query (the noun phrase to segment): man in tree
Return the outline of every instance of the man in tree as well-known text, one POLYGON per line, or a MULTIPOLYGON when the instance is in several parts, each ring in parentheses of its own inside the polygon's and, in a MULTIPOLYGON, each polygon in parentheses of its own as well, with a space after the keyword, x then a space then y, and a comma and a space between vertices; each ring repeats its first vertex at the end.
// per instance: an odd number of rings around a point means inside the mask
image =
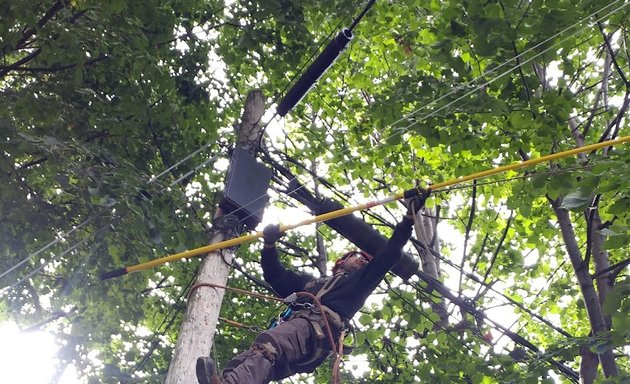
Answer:
POLYGON ((279 260, 275 244, 282 235, 278 225, 268 225, 263 232, 264 243, 261 260, 265 279, 281 297, 294 296, 289 312, 278 325, 259 334, 250 348, 230 361, 219 378, 213 359, 206 357, 197 358, 196 372, 199 384, 266 384, 273 380, 277 381, 299 372, 311 372, 325 360, 333 348, 337 349, 341 333, 348 327, 348 322, 363 305, 368 297, 395 263, 400 259, 403 247, 411 236, 413 216, 424 204, 429 193, 421 193, 407 201, 407 214, 396 226, 385 247, 373 257, 361 251, 349 252, 335 262, 332 276, 318 279, 306 274, 298 274, 285 268, 279 260))

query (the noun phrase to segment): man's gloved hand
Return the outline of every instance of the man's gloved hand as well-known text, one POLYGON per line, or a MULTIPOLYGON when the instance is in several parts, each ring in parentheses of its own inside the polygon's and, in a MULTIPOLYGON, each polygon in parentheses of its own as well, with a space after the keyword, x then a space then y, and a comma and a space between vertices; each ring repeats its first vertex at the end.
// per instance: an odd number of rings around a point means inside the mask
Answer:
POLYGON ((418 194, 412 197, 407 200, 407 214, 412 216, 416 214, 424 205, 427 199, 430 195, 431 191, 420 188, 418 188, 418 194))
POLYGON ((282 232, 280 232, 280 225, 276 224, 270 224, 265 227, 263 231, 263 235, 264 243, 270 245, 272 245, 281 238, 285 234, 282 232))

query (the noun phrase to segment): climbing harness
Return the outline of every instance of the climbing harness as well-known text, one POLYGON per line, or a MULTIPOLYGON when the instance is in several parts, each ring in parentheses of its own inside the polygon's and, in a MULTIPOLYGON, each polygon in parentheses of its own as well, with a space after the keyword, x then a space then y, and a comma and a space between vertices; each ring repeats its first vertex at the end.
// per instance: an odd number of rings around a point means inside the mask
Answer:
MULTIPOLYGON (((315 294, 308 292, 296 292, 283 299, 212 283, 200 283, 193 285, 187 295, 188 300, 199 287, 209 287, 227 290, 254 297, 283 302, 288 305, 287 310, 283 311, 279 317, 284 321, 294 318, 305 318, 313 328, 316 348, 308 361, 301 362, 297 365, 304 366, 326 357, 332 353, 334 357, 333 366, 337 371, 333 370, 333 384, 340 384, 339 367, 343 354, 351 350, 349 346, 344 346, 343 341, 348 331, 354 331, 347 320, 342 319, 340 315, 321 303, 320 298, 330 290, 343 276, 343 272, 325 279, 325 283, 315 294), (339 340, 335 340, 332 326, 340 332, 339 340), (298 300, 302 298, 309 298, 312 302, 303 302, 298 300), (324 341, 328 342, 327 346, 324 341)), ((254 329, 253 328, 232 320, 222 319, 226 323, 244 328, 254 329)), ((280 325, 279 321, 275 326, 280 325)))

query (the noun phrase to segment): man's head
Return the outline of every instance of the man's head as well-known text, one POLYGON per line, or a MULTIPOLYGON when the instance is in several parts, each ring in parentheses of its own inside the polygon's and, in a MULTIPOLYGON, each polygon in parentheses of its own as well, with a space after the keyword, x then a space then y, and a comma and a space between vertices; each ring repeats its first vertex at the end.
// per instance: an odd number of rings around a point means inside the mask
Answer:
POLYGON ((357 251, 352 251, 345 254, 335 262, 335 264, 332 269, 333 274, 343 271, 348 272, 353 272, 364 267, 368 263, 372 260, 372 256, 360 250, 355 250, 357 251))

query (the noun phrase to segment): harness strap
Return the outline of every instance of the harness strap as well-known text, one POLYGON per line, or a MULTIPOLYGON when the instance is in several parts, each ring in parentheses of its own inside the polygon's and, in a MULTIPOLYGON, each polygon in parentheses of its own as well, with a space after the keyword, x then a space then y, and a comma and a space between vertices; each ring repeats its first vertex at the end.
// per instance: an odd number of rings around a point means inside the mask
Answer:
MULTIPOLYGON (((319 359, 328 356, 332 351, 325 346, 326 335, 320 323, 323 317, 316 307, 294 311, 292 317, 300 317, 308 320, 314 332, 314 340, 315 350, 311 356, 307 361, 301 362, 296 365, 303 366, 307 366, 319 359)), ((348 322, 343 320, 340 315, 335 312, 327 306, 322 305, 322 308, 325 313, 329 323, 333 325, 340 330, 351 329, 348 322)), ((343 353, 351 353, 353 348, 351 347, 343 346, 343 353)), ((339 340, 339 344, 343 341, 339 340)))
MULTIPOLYGON (((317 360, 327 356, 331 353, 330 349, 325 347, 324 342, 326 335, 320 323, 324 317, 317 307, 310 307, 293 311, 290 317, 300 317, 308 320, 314 332, 314 338, 315 350, 311 356, 307 361, 301 362, 295 365, 306 366, 311 364, 317 360)), ((328 307, 322 304, 321 307, 329 323, 335 326, 339 331, 348 328, 348 323, 343 320, 340 315, 328 307)), ((333 276, 325 279, 325 284, 316 292, 315 296, 318 301, 335 286, 338 281, 344 276, 344 273, 338 273, 333 276)), ((309 285, 318 283, 316 281, 311 281, 304 287, 309 290, 309 285)), ((330 348, 336 348, 333 344, 330 348)))
POLYGON ((336 284, 344 275, 343 273, 338 273, 328 280, 316 294, 315 296, 319 299, 333 288, 336 284))

